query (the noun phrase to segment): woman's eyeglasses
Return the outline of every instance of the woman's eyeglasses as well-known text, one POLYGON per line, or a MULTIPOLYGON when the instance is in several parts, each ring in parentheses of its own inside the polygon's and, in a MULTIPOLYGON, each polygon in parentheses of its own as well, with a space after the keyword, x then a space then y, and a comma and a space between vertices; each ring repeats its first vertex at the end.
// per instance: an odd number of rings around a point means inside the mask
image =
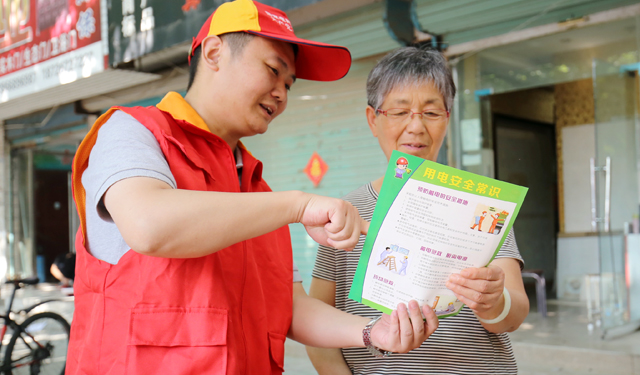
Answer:
POLYGON ((403 108, 393 108, 388 110, 376 109, 376 112, 382 114, 388 118, 390 122, 401 124, 408 122, 413 119, 414 115, 418 115, 423 123, 435 123, 444 122, 450 115, 449 111, 440 109, 429 109, 422 112, 414 112, 409 109, 403 108))

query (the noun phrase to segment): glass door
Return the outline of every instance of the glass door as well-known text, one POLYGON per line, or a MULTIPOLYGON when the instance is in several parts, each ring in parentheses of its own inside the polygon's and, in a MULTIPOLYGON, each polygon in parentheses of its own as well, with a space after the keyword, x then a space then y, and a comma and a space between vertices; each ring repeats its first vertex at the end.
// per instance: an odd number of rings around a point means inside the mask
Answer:
POLYGON ((640 252, 640 235, 638 227, 638 215, 640 214, 639 167, 638 89, 638 78, 637 71, 632 71, 595 59, 592 64, 595 113, 595 157, 591 160, 592 210, 592 229, 597 233, 600 257, 600 308, 603 337, 613 337, 633 331, 640 325, 640 310, 637 298, 630 293, 637 289, 640 279, 637 275, 639 264, 629 264, 636 261, 640 252), (635 277, 631 270, 636 272, 635 277))

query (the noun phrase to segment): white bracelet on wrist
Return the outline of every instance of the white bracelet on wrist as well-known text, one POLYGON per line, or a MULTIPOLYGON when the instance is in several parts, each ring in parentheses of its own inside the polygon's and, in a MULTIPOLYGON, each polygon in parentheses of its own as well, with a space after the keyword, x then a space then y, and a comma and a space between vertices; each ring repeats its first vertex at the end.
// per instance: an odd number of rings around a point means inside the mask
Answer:
POLYGON ((506 318, 509 313, 511 306, 511 298, 507 288, 505 287, 503 291, 504 299, 505 301, 503 310, 500 315, 493 319, 483 319, 477 316, 477 314, 476 313, 476 318, 481 322, 487 324, 494 324, 498 323, 502 321, 506 318))

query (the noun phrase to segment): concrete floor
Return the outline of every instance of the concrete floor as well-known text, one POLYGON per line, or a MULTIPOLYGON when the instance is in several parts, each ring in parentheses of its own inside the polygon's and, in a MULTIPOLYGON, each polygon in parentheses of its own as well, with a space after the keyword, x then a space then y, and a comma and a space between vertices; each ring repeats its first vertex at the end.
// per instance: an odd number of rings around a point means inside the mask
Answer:
MULTIPOLYGON (((601 330, 596 329, 591 332, 587 329, 587 312, 583 303, 561 302, 550 300, 548 305, 549 313, 547 318, 543 318, 533 310, 518 330, 510 334, 521 375, 605 375, 640 375, 640 331, 612 340, 601 340, 601 330)), ((14 311, 44 299, 58 298, 62 301, 48 303, 39 307, 36 311, 56 311, 71 322, 73 313, 73 297, 65 296, 57 285, 42 284, 35 288, 31 287, 21 290, 14 306, 14 311)), ((285 368, 288 374, 309 375, 316 373, 306 355, 305 347, 288 339, 286 345, 285 368)), ((4 303, 0 307, 2 312, 9 296, 9 289, 5 284, 0 291, 0 297, 4 303)))
POLYGON ((518 330, 510 334, 521 373, 527 375, 550 374, 576 374, 640 375, 640 331, 607 340, 602 339, 603 331, 597 328, 591 331, 588 328, 587 309, 582 302, 563 302, 552 300, 549 303, 549 315, 546 319, 532 312, 518 330))

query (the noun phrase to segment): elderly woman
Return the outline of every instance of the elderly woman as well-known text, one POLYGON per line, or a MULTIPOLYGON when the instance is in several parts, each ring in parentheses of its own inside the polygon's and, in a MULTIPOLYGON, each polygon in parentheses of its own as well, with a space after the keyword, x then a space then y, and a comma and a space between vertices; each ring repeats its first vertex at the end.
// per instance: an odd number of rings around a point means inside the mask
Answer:
MULTIPOLYGON (((418 348, 406 354, 393 354, 385 358, 376 358, 364 348, 334 349, 307 348, 308 353, 319 374, 517 374, 517 367, 507 332, 517 329, 528 313, 529 304, 521 278, 522 259, 517 248, 513 233, 509 233, 494 261, 487 267, 466 269, 450 276, 447 286, 466 305, 457 316, 443 319, 435 333, 418 348), (505 306, 504 287, 511 295, 511 307, 505 306), (508 308, 508 315, 502 314, 508 308)), ((368 105, 366 115, 370 129, 388 160, 394 149, 435 162, 447 130, 455 89, 451 73, 443 56, 435 51, 406 47, 392 52, 379 61, 369 75, 367 83, 368 105)), ((313 274, 310 295, 349 313, 373 318, 381 313, 376 310, 349 299, 348 296, 364 241, 364 235, 353 252, 345 252, 320 245, 313 274)), ((365 220, 370 220, 382 185, 382 177, 353 191, 343 198, 355 205, 365 220)))

